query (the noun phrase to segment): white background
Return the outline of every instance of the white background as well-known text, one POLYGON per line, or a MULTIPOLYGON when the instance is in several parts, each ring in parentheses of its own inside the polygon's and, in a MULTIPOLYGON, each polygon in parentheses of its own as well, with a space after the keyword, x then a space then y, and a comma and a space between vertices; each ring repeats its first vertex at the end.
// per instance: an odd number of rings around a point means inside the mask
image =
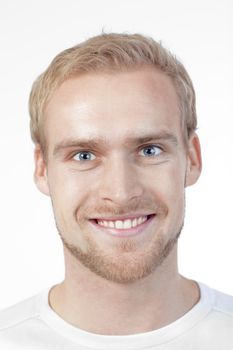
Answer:
POLYGON ((38 192, 33 183, 33 147, 29 133, 29 120, 27 108, 28 98, 32 82, 46 67, 58 52, 104 30, 108 32, 137 32, 152 36, 174 52, 182 61, 191 75, 197 94, 197 108, 199 120, 199 135, 201 139, 203 158, 203 172, 198 184, 187 190, 187 204, 185 228, 180 239, 179 248, 179 264, 181 273, 233 295, 233 160, 232 156, 233 146, 232 128, 233 124, 233 75, 232 71, 233 57, 233 6, 231 0, 197 0, 193 1, 183 0, 170 1, 130 0, 113 1, 45 0, 0 0, 0 195, 0 278, 1 282, 0 295, 0 308, 10 305, 62 280, 64 272, 62 247, 56 231, 49 199, 38 192))

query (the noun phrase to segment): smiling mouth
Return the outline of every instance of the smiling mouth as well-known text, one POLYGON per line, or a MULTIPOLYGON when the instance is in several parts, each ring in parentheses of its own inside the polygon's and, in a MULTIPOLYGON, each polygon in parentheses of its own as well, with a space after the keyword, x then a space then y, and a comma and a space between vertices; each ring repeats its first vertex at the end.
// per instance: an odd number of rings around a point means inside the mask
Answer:
POLYGON ((134 235, 142 232, 151 221, 155 218, 156 214, 151 214, 149 215, 144 215, 122 219, 118 218, 114 220, 111 217, 111 220, 106 218, 91 219, 90 222, 96 227, 112 235, 117 236, 125 236, 134 235))

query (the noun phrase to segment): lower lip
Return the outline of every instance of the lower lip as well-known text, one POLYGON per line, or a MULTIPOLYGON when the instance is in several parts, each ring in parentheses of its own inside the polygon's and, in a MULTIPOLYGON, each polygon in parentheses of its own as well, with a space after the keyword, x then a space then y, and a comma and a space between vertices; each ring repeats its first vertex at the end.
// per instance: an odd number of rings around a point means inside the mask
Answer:
POLYGON ((156 214, 152 215, 143 223, 135 227, 134 227, 127 229, 115 229, 107 227, 102 226, 96 223, 96 220, 89 220, 91 224, 95 226, 98 230, 100 230, 105 233, 115 237, 125 238, 124 237, 128 238, 129 237, 136 236, 144 232, 144 231, 150 224, 155 218, 156 214))

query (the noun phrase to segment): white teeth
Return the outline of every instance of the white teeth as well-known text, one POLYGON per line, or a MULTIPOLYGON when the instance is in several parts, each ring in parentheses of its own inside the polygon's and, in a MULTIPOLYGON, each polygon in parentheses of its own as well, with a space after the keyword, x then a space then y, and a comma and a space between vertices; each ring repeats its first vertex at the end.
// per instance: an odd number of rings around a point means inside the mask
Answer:
POLYGON ((118 220, 114 221, 98 220, 97 221, 100 226, 109 227, 107 228, 124 229, 129 229, 133 227, 135 227, 143 223, 147 220, 147 216, 141 216, 143 217, 134 218, 134 219, 118 220))
POLYGON ((124 225, 123 221, 121 221, 117 220, 115 223, 115 228, 118 229, 123 229, 123 225, 124 225))
POLYGON ((123 227, 124 229, 128 229, 131 228, 131 221, 129 218, 127 221, 126 219, 123 223, 123 227))
POLYGON ((114 222, 110 221, 108 223, 108 227, 113 228, 115 227, 114 222))
POLYGON ((138 222, 140 225, 143 221, 143 218, 141 216, 138 220, 138 222))

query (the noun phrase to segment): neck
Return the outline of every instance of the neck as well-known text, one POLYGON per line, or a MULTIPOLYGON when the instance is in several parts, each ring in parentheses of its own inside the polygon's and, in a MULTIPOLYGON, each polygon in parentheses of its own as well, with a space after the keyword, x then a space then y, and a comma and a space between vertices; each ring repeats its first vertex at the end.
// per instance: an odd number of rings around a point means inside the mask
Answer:
POLYGON ((96 275, 84 267, 71 256, 67 254, 65 255, 66 263, 66 273, 65 280, 60 284, 54 287, 50 293, 50 304, 56 313, 69 323, 84 330, 94 333, 109 335, 123 335, 141 333, 154 330, 170 324, 190 310, 197 302, 199 298, 199 289, 196 283, 179 275, 177 267, 177 252, 174 248, 162 265, 158 267, 154 273, 143 279, 131 284, 120 284, 108 281, 96 275))

